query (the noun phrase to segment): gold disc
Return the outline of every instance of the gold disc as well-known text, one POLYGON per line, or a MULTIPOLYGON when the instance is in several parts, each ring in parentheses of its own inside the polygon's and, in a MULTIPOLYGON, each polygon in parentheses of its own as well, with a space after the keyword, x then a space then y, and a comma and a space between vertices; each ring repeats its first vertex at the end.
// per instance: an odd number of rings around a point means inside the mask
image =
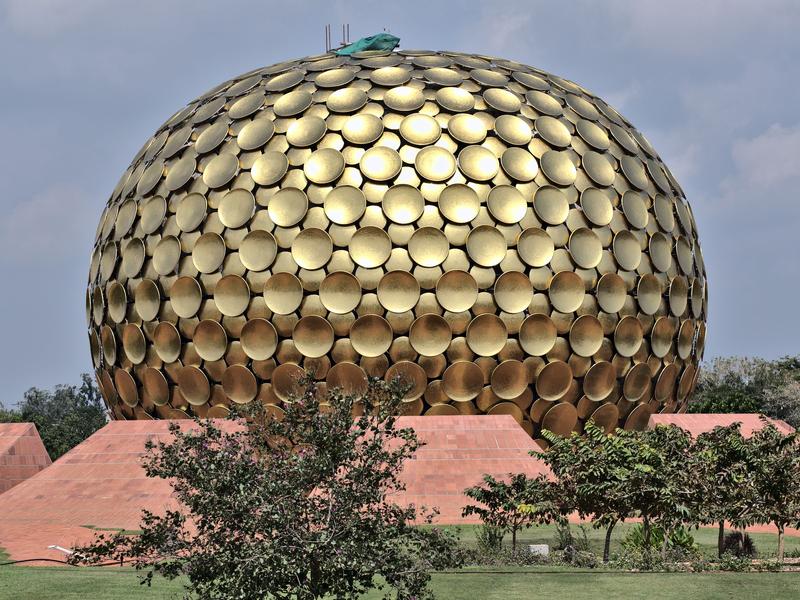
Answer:
POLYGON ((228 123, 224 120, 219 120, 202 131, 195 142, 194 149, 200 154, 205 154, 214 150, 218 147, 227 136, 229 130, 228 123))
POLYGON ((521 182, 529 182, 535 178, 539 169, 538 163, 531 153, 523 148, 511 147, 504 151, 500 158, 500 162, 505 172, 512 178, 521 182))
POLYGON ((128 406, 133 407, 138 404, 139 398, 136 382, 130 374, 124 369, 117 368, 114 372, 114 385, 124 403, 128 406))
POLYGON ((488 313, 484 313, 479 315, 472 320, 467 327, 466 332, 466 338, 469 348, 479 356, 496 356, 504 347, 507 340, 507 329, 505 324, 498 316, 488 313))
POLYGON ((241 277, 237 275, 228 275, 221 278, 217 283, 214 289, 214 300, 217 307, 223 315, 230 316, 237 316, 241 314, 248 308, 250 301, 250 291, 247 282, 241 277))
POLYGON ((405 117, 401 122, 399 130, 400 135, 407 141, 412 144, 420 146, 432 145, 438 140, 441 135, 441 128, 437 122, 433 117, 421 113, 417 113, 405 117))
POLYGON ((610 434, 617 428, 619 419, 619 408, 614 404, 609 403, 600 406, 591 414, 590 419, 595 425, 603 429, 606 434, 610 434))
POLYGON ((672 400, 674 396, 679 370, 675 363, 670 363, 662 370, 658 377, 654 392, 654 398, 660 402, 666 402, 672 400))
POLYGON ((458 153, 458 166, 462 173, 469 179, 476 181, 486 181, 490 180, 498 173, 499 167, 499 163, 497 157, 488 149, 481 146, 472 145, 466 147, 458 153))
POLYGON ((644 395, 651 383, 651 374, 649 365, 646 363, 639 363, 631 368, 626 375, 623 384, 623 394, 626 399, 632 401, 637 401, 644 395))
POLYGON ((258 118, 245 125, 239 132, 236 139, 239 147, 243 150, 248 151, 257 149, 263 146, 273 136, 275 131, 273 122, 268 119, 258 118))
POLYGON ((271 358, 277 348, 278 340, 278 335, 273 325, 267 320, 260 318, 248 320, 241 330, 240 338, 242 349, 248 357, 256 361, 263 361, 271 358))
POLYGON ((603 311, 610 313, 615 313, 621 310, 625 303, 627 292, 625 281, 620 276, 615 273, 607 273, 598 280, 596 295, 598 303, 603 311))
POLYGON ((627 230, 622 230, 615 234, 613 241, 613 254, 621 269, 629 271, 635 270, 640 265, 642 252, 639 241, 634 234, 627 230))
POLYGON ((329 390, 338 389, 345 395, 352 395, 358 397, 362 396, 367 392, 368 380, 367 375, 362 368, 351 362, 344 361, 333 365, 329 370, 326 376, 326 382, 329 390))
POLYGON ((134 364, 140 364, 144 361, 146 354, 146 341, 141 329, 135 324, 129 323, 124 326, 122 333, 122 344, 126 357, 134 364))
POLYGON ((457 402, 465 402, 477 397, 482 390, 484 381, 483 373, 478 365, 471 361, 455 361, 445 371, 442 378, 442 388, 447 397, 457 402))
POLYGON ((333 328, 329 322, 322 317, 314 315, 309 315, 301 318, 295 325, 292 332, 292 339, 297 350, 306 357, 313 358, 321 357, 328 353, 333 346, 334 338, 334 333, 333 328))
POLYGON ((614 184, 615 174, 614 168, 605 155, 594 151, 586 151, 582 157, 582 165, 588 177, 603 188, 614 184))
POLYGON ((155 329, 153 336, 153 341, 156 352, 159 358, 166 363, 171 363, 176 361, 180 355, 182 342, 180 335, 174 325, 163 320, 155 329))
POLYGON ((549 316, 544 314, 532 314, 525 319, 520 327, 519 336, 519 342, 521 347, 528 355, 535 356, 543 356, 550 352, 555 344, 557 337, 557 328, 549 316))
POLYGON ((371 114, 362 113, 349 117, 345 122, 342 128, 342 135, 347 141, 357 145, 367 145, 373 143, 383 134, 384 129, 383 122, 377 117, 371 114))
POLYGON ((359 169, 366 177, 374 181, 387 181, 395 178, 399 173, 402 166, 402 161, 400 155, 393 149, 383 146, 376 146, 370 148, 363 154, 359 163, 359 169))
POLYGON ((600 349, 604 338, 602 325, 596 316, 589 315, 582 315, 575 320, 570 328, 569 339, 570 345, 573 351, 580 356, 586 357, 590 357, 596 354, 600 349))
POLYGON ((359 220, 364 213, 366 208, 366 199, 364 194, 359 188, 348 185, 342 185, 332 189, 325 198, 323 206, 326 216, 334 223, 341 225, 349 225, 359 220))
POLYGON ((486 126, 482 120, 476 116, 471 114, 459 114, 450 118, 447 124, 448 134, 454 139, 464 144, 479 144, 486 138, 487 130, 486 126))
POLYGON ((291 402, 299 399, 302 395, 304 390, 299 381, 306 376, 305 370, 293 363, 285 363, 276 367, 272 373, 271 380, 272 390, 279 400, 286 402, 291 402))
POLYGON ((563 148, 569 147, 572 139, 570 132, 564 124, 559 120, 550 116, 540 116, 534 122, 534 126, 539 136, 552 146, 563 148))
POLYGON ((659 317, 656 321, 650 335, 651 349, 655 357, 662 358, 668 354, 671 350, 675 333, 675 326, 669 317, 659 317))
POLYGON ((258 392, 258 384, 256 379, 252 372, 246 367, 242 365, 232 365, 225 370, 222 377, 222 387, 227 397, 237 404, 245 404, 253 400, 256 396, 258 392))
POLYGON ((505 258, 507 250, 507 242, 502 232, 492 226, 486 225, 480 225, 469 232, 466 242, 466 247, 468 255, 479 265, 485 267, 492 267, 497 265, 505 258))
POLYGON ((207 201, 204 195, 197 193, 191 193, 184 197, 178 205, 175 216, 176 222, 180 230, 184 232, 188 232, 196 230, 207 216, 207 201))
POLYGON ((169 386, 164 376, 159 369, 148 367, 144 372, 142 379, 143 386, 146 398, 156 406, 165 406, 169 401, 169 386))
POLYGON ((174 236, 163 236, 154 250, 152 261, 153 267, 159 275, 168 275, 174 272, 177 266, 181 256, 181 245, 179 240, 174 236))
POLYGON ((184 399, 190 404, 196 406, 203 405, 209 400, 211 392, 210 385, 206 376, 203 371, 196 367, 192 366, 184 366, 178 371, 177 378, 178 387, 184 399))
POLYGON ((368 95, 362 90, 352 87, 337 90, 327 97, 326 104, 327 108, 335 113, 348 113, 353 112, 363 107, 368 102, 368 95))
POLYGON ((661 306, 662 291, 661 284, 658 278, 652 274, 645 274, 640 279, 637 285, 637 301, 642 312, 648 315, 652 315, 656 313, 661 306))
POLYGON ((446 310, 456 313, 462 312, 471 309, 475 303, 478 297, 478 286, 476 281, 469 273, 459 270, 452 270, 444 273, 439 279, 436 285, 436 298, 439 304, 446 310))
POLYGON ((487 411, 487 415, 510 415, 520 424, 523 422, 524 416, 522 409, 514 402, 499 402, 493 406, 487 411))
POLYGON ((238 171, 239 165, 238 159, 235 155, 228 152, 223 152, 212 159, 205 167, 203 174, 203 181, 209 188, 218 188, 223 186, 232 180, 238 171))
POLYGON ((391 240, 386 232, 381 228, 372 226, 368 226, 359 229, 352 237, 349 244, 349 252, 354 262, 363 267, 368 268, 373 268, 381 266, 388 260, 391 253, 391 240))
POLYGON ((336 314, 345 314, 355 310, 362 298, 361 291, 361 286, 357 278, 350 273, 343 271, 337 271, 327 275, 320 284, 319 293, 319 297, 323 306, 330 311, 336 314))
POLYGON ((243 266, 249 270, 258 272, 266 270, 273 262, 277 254, 277 244, 273 235, 267 231, 261 230, 253 230, 245 236, 239 247, 239 258, 243 266))
POLYGON ((385 274, 381 279, 377 288, 377 294, 380 304, 389 311, 396 313, 402 313, 413 309, 419 300, 420 294, 420 286, 418 281, 411 273, 401 270, 392 270, 385 274))
POLYGON ((414 232, 408 242, 408 253, 412 260, 419 265, 425 267, 433 267, 439 265, 447 258, 449 249, 449 243, 447 238, 440 228, 433 227, 422 227, 414 232))
POLYGON ((228 342, 226 333, 220 322, 208 319, 200 322, 195 329, 192 338, 196 352, 203 360, 212 361, 216 361, 220 359, 224 356, 227 349, 228 342))
POLYGON ((600 262, 602 258, 603 247, 600 239, 596 233, 588 228, 583 227, 575 230, 570 234, 569 241, 569 248, 570 254, 577 265, 582 268, 589 269, 596 267, 600 262))
POLYGON ((387 351, 391 345, 393 337, 393 333, 391 327, 387 321, 379 315, 370 314, 362 316, 355 320, 350 329, 350 340, 354 350, 363 356, 368 357, 376 357, 381 355, 387 351))
POLYGON ((534 209, 537 215, 546 223, 550 225, 558 225, 564 222, 569 214, 569 203, 565 194, 560 190, 551 186, 543 186, 538 189, 534 195, 534 209))
POLYGON ((586 374, 583 381, 583 389, 584 393, 590 400, 597 401, 603 400, 610 395, 614 388, 616 380, 616 369, 612 363, 605 361, 601 361, 593 365, 586 374))
POLYGON ((548 410, 542 420, 542 430, 548 430, 561 437, 568 437, 572 432, 577 424, 577 409, 571 404, 562 402, 557 404, 548 410))
POLYGON ((319 269, 328 263, 331 257, 333 249, 333 243, 327 232, 322 229, 314 227, 310 227, 303 230, 297 235, 292 243, 291 254, 298 266, 305 269, 312 270, 319 269))
POLYGON ((303 168, 306 178, 310 181, 319 185, 323 185, 331 183, 340 177, 344 170, 345 164, 344 158, 340 152, 332 148, 324 148, 314 151, 306 161, 303 168))
POLYGON ((536 382, 536 392, 539 397, 551 401, 558 400, 566 394, 572 383, 572 371, 568 364, 560 360, 556 360, 545 365, 538 375, 536 382))
POLYGON ((523 363, 518 360, 510 359, 502 362, 493 370, 490 377, 490 381, 492 390, 498 398, 508 400, 514 399, 524 393, 528 388, 528 373, 526 368, 523 363))
POLYGON ((470 187, 464 184, 452 184, 445 187, 440 194, 438 202, 439 209, 442 215, 451 222, 461 224, 470 222, 478 215, 481 203, 476 192, 470 187))
POLYGON ((169 291, 169 301, 176 315, 184 319, 188 319, 196 315, 203 300, 203 291, 200 287, 200 285, 194 277, 178 277, 172 285, 169 291))
POLYGON ((508 313, 520 313, 529 307, 533 297, 533 289, 530 279, 523 273, 515 271, 511 271, 502 274, 496 279, 494 290, 494 299, 500 309, 508 313))
POLYGON ((522 220, 526 213, 527 203, 521 192, 514 187, 509 185, 500 185, 493 188, 489 193, 487 200, 487 206, 489 211, 494 218, 501 223, 510 224, 517 223, 522 220))
POLYGON ((387 91, 384 95, 383 100, 387 107, 399 112, 408 112, 416 110, 423 106, 425 100, 425 96, 421 90, 407 86, 398 86, 387 91))
POLYGON ((277 314, 282 315, 290 314, 299 308, 303 298, 303 290, 301 281, 295 276, 290 273, 283 272, 272 275, 265 283, 263 293, 268 308, 277 314))
POLYGON ((581 305, 584 299, 585 293, 584 282, 578 274, 572 271, 562 271, 555 274, 550 281, 548 292, 551 303, 556 310, 565 313, 570 313, 576 311, 581 305))
POLYGON ((416 171, 424 178, 430 181, 437 182, 445 181, 454 175, 456 168, 456 161, 453 155, 447 149, 436 146, 429 146, 424 148, 416 155, 414 163, 416 171))
POLYGON ((276 116, 281 117, 287 117, 299 114, 311 106, 313 100, 311 93, 300 89, 280 95, 273 106, 273 110, 276 116))
POLYGON ((267 151, 257 158, 251 167, 251 177, 256 184, 264 186, 270 186, 280 181, 286 174, 289 165, 287 156, 284 153, 275 151, 267 151))
POLYGON ((318 116, 305 116, 292 122, 286 133, 286 139, 289 144, 296 147, 308 147, 313 145, 320 141, 324 136, 327 130, 326 122, 318 116))
POLYGON ((212 273, 218 270, 222 264, 226 253, 226 248, 224 240, 218 234, 211 232, 206 232, 195 243, 192 253, 192 260, 195 268, 202 273, 212 273))
POLYGON ((419 190, 415 187, 405 184, 399 184, 389 188, 384 195, 382 201, 382 209, 385 215, 393 222, 404 225, 412 223, 418 220, 423 213, 424 209, 424 200, 419 190))
POLYGON ((533 267, 541 267, 549 263, 553 256, 555 248, 554 241, 547 232, 539 228, 534 227, 526 229, 519 234, 517 241, 517 251, 521 259, 527 264, 533 267))
POLYGON ((218 211, 219 218, 223 225, 230 228, 238 228, 243 226, 252 218, 255 208, 255 200, 253 195, 250 191, 243 189, 234 189, 227 193, 222 199, 219 206, 218 211))
POLYGON ((626 316, 620 320, 615 329, 614 336, 614 344, 619 354, 625 357, 630 357, 637 353, 643 341, 643 328, 641 323, 636 317, 630 316, 626 316))
POLYGON ((455 406, 448 404, 437 404, 432 406, 425 412, 425 416, 455 416, 460 414, 458 410, 455 406))
POLYGON ((582 192, 580 198, 580 204, 584 214, 589 221, 598 226, 605 226, 611 223, 614 214, 613 207, 609 198, 606 194, 597 188, 589 187, 582 192))
POLYGON ((648 404, 639 404, 632 410, 625 421, 624 429, 630 431, 643 431, 647 429, 652 411, 648 404))
POLYGON ((568 153, 564 151, 555 151, 551 150, 544 153, 540 160, 540 166, 542 171, 549 181, 559 186, 568 186, 575 182, 577 174, 577 170, 568 153))
POLYGON ((508 115, 502 115, 497 117, 494 123, 494 128, 499 138, 508 144, 521 146, 526 145, 532 140, 532 131, 530 125, 518 116, 508 115))
POLYGON ((459 113, 470 111, 475 107, 475 99, 473 95, 466 90, 454 87, 446 87, 437 91, 435 96, 436 102, 446 110, 459 113))
POLYGON ((403 402, 412 402, 422 396, 426 389, 427 385, 427 377, 423 368, 414 362, 406 361, 399 361, 389 367, 384 377, 387 382, 398 379, 402 385, 409 386, 403 397, 403 402))
POLYGON ((143 279, 136 287, 134 293, 134 306, 136 311, 143 321, 149 321, 153 320, 157 317, 160 307, 160 292, 156 283, 148 279, 143 279))
POLYGON ((411 325, 409 331, 409 341, 413 349, 422 356, 436 356, 444 353, 449 346, 452 338, 452 334, 450 326, 444 318, 435 314, 425 314, 415 319, 411 325))
POLYGON ((291 227, 302 221, 306 214, 308 209, 308 199, 305 193, 301 190, 296 188, 288 187, 280 190, 270 198, 268 206, 268 214, 273 223, 281 227, 291 227))

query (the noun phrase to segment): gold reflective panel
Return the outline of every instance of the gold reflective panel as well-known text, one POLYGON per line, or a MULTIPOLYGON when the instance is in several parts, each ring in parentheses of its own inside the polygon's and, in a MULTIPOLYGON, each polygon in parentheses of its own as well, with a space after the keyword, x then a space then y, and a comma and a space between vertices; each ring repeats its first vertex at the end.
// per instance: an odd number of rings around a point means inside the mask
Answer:
POLYGON ((367 374, 391 380, 401 374, 411 385, 402 414, 510 414, 533 436, 546 426, 565 436, 592 420, 609 432, 617 426, 642 427, 651 412, 686 411, 706 342, 707 279, 694 219, 682 190, 649 142, 616 111, 576 83, 513 61, 461 53, 402 51, 337 56, 325 54, 278 64, 230 79, 172 115, 134 157, 103 208, 91 255, 86 307, 92 361, 115 418, 226 417, 232 404, 264 400, 279 417, 277 404, 301 393, 296 381, 308 370, 324 388, 364 393, 367 374))

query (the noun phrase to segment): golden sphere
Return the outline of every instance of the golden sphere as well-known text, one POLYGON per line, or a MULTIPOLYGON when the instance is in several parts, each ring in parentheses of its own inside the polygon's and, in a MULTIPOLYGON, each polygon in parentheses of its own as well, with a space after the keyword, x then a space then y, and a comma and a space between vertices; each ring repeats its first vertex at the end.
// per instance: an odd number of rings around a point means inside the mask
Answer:
POLYGON ((566 435, 591 419, 605 427, 644 428, 651 413, 684 410, 695 383, 704 346, 707 297, 704 267, 693 216, 681 188, 645 137, 608 104, 573 82, 513 61, 451 52, 403 51, 342 57, 328 54, 268 66, 221 84, 175 113, 140 150, 112 193, 99 223, 91 263, 86 303, 91 352, 102 394, 117 419, 225 416, 231 404, 261 401, 277 414, 297 389, 297 380, 307 371, 321 384, 359 391, 369 376, 406 378, 412 386, 404 405, 406 414, 511 414, 535 438, 544 427, 566 435))

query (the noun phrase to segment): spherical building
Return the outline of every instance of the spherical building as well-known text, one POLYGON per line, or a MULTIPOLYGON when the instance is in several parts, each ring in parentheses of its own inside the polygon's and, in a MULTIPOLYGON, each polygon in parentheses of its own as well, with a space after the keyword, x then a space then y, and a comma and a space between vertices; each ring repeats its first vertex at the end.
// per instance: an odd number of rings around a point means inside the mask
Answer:
POLYGON ((449 52, 403 51, 339 57, 329 53, 251 71, 216 87, 170 117, 138 153, 112 193, 100 221, 90 267, 87 306, 91 352, 102 393, 117 419, 225 416, 231 403, 263 402, 278 415, 306 371, 324 385, 359 390, 369 376, 406 378, 411 385, 404 407, 407 414, 511 414, 536 438, 543 427, 566 435, 591 419, 605 427, 644 428, 651 413, 683 410, 694 385, 705 339, 706 281, 694 219, 680 187, 648 141, 613 108, 577 84, 515 61, 449 52))

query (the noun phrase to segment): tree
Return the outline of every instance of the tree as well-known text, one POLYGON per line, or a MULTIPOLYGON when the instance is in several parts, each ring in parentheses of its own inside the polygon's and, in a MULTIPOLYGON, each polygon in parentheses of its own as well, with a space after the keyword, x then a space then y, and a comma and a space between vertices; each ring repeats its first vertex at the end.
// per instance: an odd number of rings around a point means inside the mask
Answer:
POLYGON ((16 410, 0 411, 0 422, 34 422, 51 459, 55 460, 73 448, 107 423, 106 410, 99 391, 90 375, 81 374, 81 385, 57 385, 53 391, 41 389, 34 387, 25 392, 23 400, 16 410))
POLYGON ((603 562, 609 561, 611 535, 616 524, 634 516, 634 510, 627 484, 630 474, 636 463, 636 433, 619 430, 613 435, 606 435, 603 429, 588 421, 583 435, 573 433, 569 438, 563 438, 550 432, 542 432, 550 444, 548 451, 536 456, 547 464, 556 478, 562 500, 562 512, 566 515, 576 510, 581 518, 591 518, 594 528, 606 527, 603 562))
POLYGON ((753 473, 751 466, 752 457, 750 451, 751 446, 742 434, 739 422, 726 427, 716 427, 712 430, 698 435, 692 447, 689 470, 694 476, 695 481, 702 491, 697 497, 699 501, 695 509, 704 523, 718 523, 718 554, 721 558, 724 551, 725 521, 730 522, 734 527, 743 528, 752 522, 753 517, 752 508, 756 503, 753 473))
POLYGON ((782 562, 784 555, 784 533, 787 526, 800 522, 800 496, 797 483, 800 479, 800 443, 796 432, 785 435, 770 423, 765 422, 764 427, 753 434, 750 440, 756 503, 754 521, 760 523, 770 523, 776 526, 778 533, 777 559, 782 562))
POLYGON ((312 381, 306 381, 303 394, 286 405, 284 420, 278 420, 254 406, 233 430, 217 426, 213 421, 196 421, 191 429, 172 424, 170 441, 148 444, 144 460, 147 476, 168 479, 181 506, 162 515, 144 511, 139 536, 105 535, 75 553, 77 562, 94 562, 107 558, 132 561, 137 569, 145 570, 148 583, 156 572, 169 578, 186 575, 188 592, 202 598, 281 599, 354 598, 377 585, 395 590, 399 598, 429 598, 429 570, 454 565, 456 539, 440 529, 412 526, 420 514, 414 506, 401 507, 389 501, 388 494, 404 488, 399 476, 404 463, 421 445, 412 429, 399 429, 395 416, 404 391, 398 382, 386 383, 371 379, 364 397, 356 398, 334 389, 320 395, 312 381), (362 417, 351 416, 358 403, 364 407, 362 417))
POLYGON ((480 504, 464 506, 462 516, 478 515, 483 523, 497 528, 504 532, 510 532, 512 536, 512 550, 516 550, 518 532, 536 523, 549 523, 558 518, 559 513, 554 504, 551 495, 551 484, 543 475, 530 480, 525 474, 508 474, 508 481, 499 480, 486 473, 482 484, 467 488, 463 493, 480 504))

